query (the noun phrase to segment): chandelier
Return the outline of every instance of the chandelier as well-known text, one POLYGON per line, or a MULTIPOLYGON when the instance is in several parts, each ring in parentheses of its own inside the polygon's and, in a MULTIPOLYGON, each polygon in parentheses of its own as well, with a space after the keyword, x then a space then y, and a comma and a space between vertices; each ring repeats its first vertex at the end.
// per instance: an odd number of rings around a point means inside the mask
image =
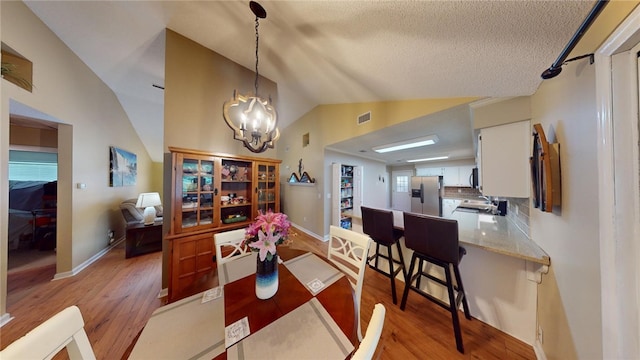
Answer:
POLYGON ((256 49, 255 54, 255 93, 246 95, 239 94, 237 90, 234 90, 233 98, 225 102, 223 106, 223 115, 227 124, 234 132, 234 139, 242 141, 245 147, 255 153, 259 153, 263 152, 268 148, 274 148, 274 142, 279 138, 279 131, 276 127, 277 123, 277 114, 275 109, 271 104, 271 99, 266 100, 258 96, 258 88, 259 74, 258 70, 259 20, 266 18, 266 11, 261 5, 254 1, 250 1, 250 7, 255 16, 256 49))

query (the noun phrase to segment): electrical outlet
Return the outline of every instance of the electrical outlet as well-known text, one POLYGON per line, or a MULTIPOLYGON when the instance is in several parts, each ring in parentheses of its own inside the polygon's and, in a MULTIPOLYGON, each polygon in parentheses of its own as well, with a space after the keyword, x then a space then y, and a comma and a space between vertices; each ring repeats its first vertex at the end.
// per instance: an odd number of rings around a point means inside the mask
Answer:
POLYGON ((110 229, 109 229, 107 233, 108 238, 109 242, 109 244, 113 243, 115 239, 114 238, 114 231, 110 229))
POLYGON ((307 222, 307 217, 303 217, 303 221, 306 222, 307 222))
POLYGON ((538 329, 538 339, 541 345, 543 342, 543 330, 541 326, 539 326, 538 329))

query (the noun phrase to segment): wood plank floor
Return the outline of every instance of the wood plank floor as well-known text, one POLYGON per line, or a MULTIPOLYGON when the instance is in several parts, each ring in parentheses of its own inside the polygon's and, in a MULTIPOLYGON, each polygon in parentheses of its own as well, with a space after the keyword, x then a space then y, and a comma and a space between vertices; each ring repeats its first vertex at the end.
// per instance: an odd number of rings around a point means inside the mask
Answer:
MULTIPOLYGON (((98 359, 120 359, 147 321, 154 310, 163 305, 163 300, 156 298, 161 286, 161 252, 125 259, 124 246, 120 244, 95 263, 74 277, 55 281, 34 282, 25 277, 10 280, 12 291, 8 297, 8 312, 16 318, 0 329, 0 349, 5 347, 28 331, 66 307, 75 304, 81 309, 85 322, 85 328, 98 359)), ((405 312, 391 302, 389 279, 370 269, 366 271, 362 299, 362 325, 365 330, 375 303, 383 303, 387 310, 383 332, 376 353, 376 359, 507 359, 536 359, 532 347, 476 319, 469 321, 460 315, 465 351, 464 355, 457 352, 449 312, 415 294, 410 294, 405 312)), ((327 254, 327 244, 317 240, 297 231, 292 247, 315 252, 321 255, 327 254)), ((401 295, 404 284, 398 280, 396 285, 401 295)))

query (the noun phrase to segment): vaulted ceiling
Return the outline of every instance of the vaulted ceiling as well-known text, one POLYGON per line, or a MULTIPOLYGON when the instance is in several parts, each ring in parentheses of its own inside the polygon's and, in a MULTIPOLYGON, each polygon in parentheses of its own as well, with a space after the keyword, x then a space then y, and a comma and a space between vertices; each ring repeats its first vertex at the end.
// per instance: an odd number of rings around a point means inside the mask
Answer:
MULTIPOLYGON (((532 95, 541 82, 540 73, 552 64, 593 6, 593 1, 300 1, 260 1, 268 15, 260 23, 260 74, 278 83, 278 106, 280 129, 285 127, 319 104, 475 96, 492 97, 532 95)), ((164 30, 169 28, 250 69, 255 67, 255 41, 254 18, 247 1, 26 1, 27 6, 115 92, 154 161, 162 161, 163 134, 158 125, 163 121, 163 92, 151 85, 164 85, 164 30)), ((423 125, 415 123, 404 131, 397 130, 384 136, 387 142, 399 141, 415 135, 415 129, 423 125)), ((470 133, 470 128, 460 129, 460 121, 438 121, 442 126, 456 129, 470 133)), ((368 146, 369 141, 344 148, 368 146)))

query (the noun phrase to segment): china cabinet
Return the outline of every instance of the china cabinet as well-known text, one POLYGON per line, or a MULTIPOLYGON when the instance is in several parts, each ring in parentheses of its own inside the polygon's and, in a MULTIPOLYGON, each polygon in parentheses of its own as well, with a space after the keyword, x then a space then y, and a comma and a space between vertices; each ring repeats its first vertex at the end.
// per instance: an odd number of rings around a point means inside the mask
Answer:
POLYGON ((201 151, 169 147, 172 162, 171 175, 170 228, 166 238, 169 243, 170 258, 169 275, 169 300, 173 299, 200 277, 209 273, 215 266, 215 252, 213 244, 213 233, 247 227, 257 215, 259 210, 266 211, 270 209, 276 212, 280 211, 279 160, 212 153, 201 151))

